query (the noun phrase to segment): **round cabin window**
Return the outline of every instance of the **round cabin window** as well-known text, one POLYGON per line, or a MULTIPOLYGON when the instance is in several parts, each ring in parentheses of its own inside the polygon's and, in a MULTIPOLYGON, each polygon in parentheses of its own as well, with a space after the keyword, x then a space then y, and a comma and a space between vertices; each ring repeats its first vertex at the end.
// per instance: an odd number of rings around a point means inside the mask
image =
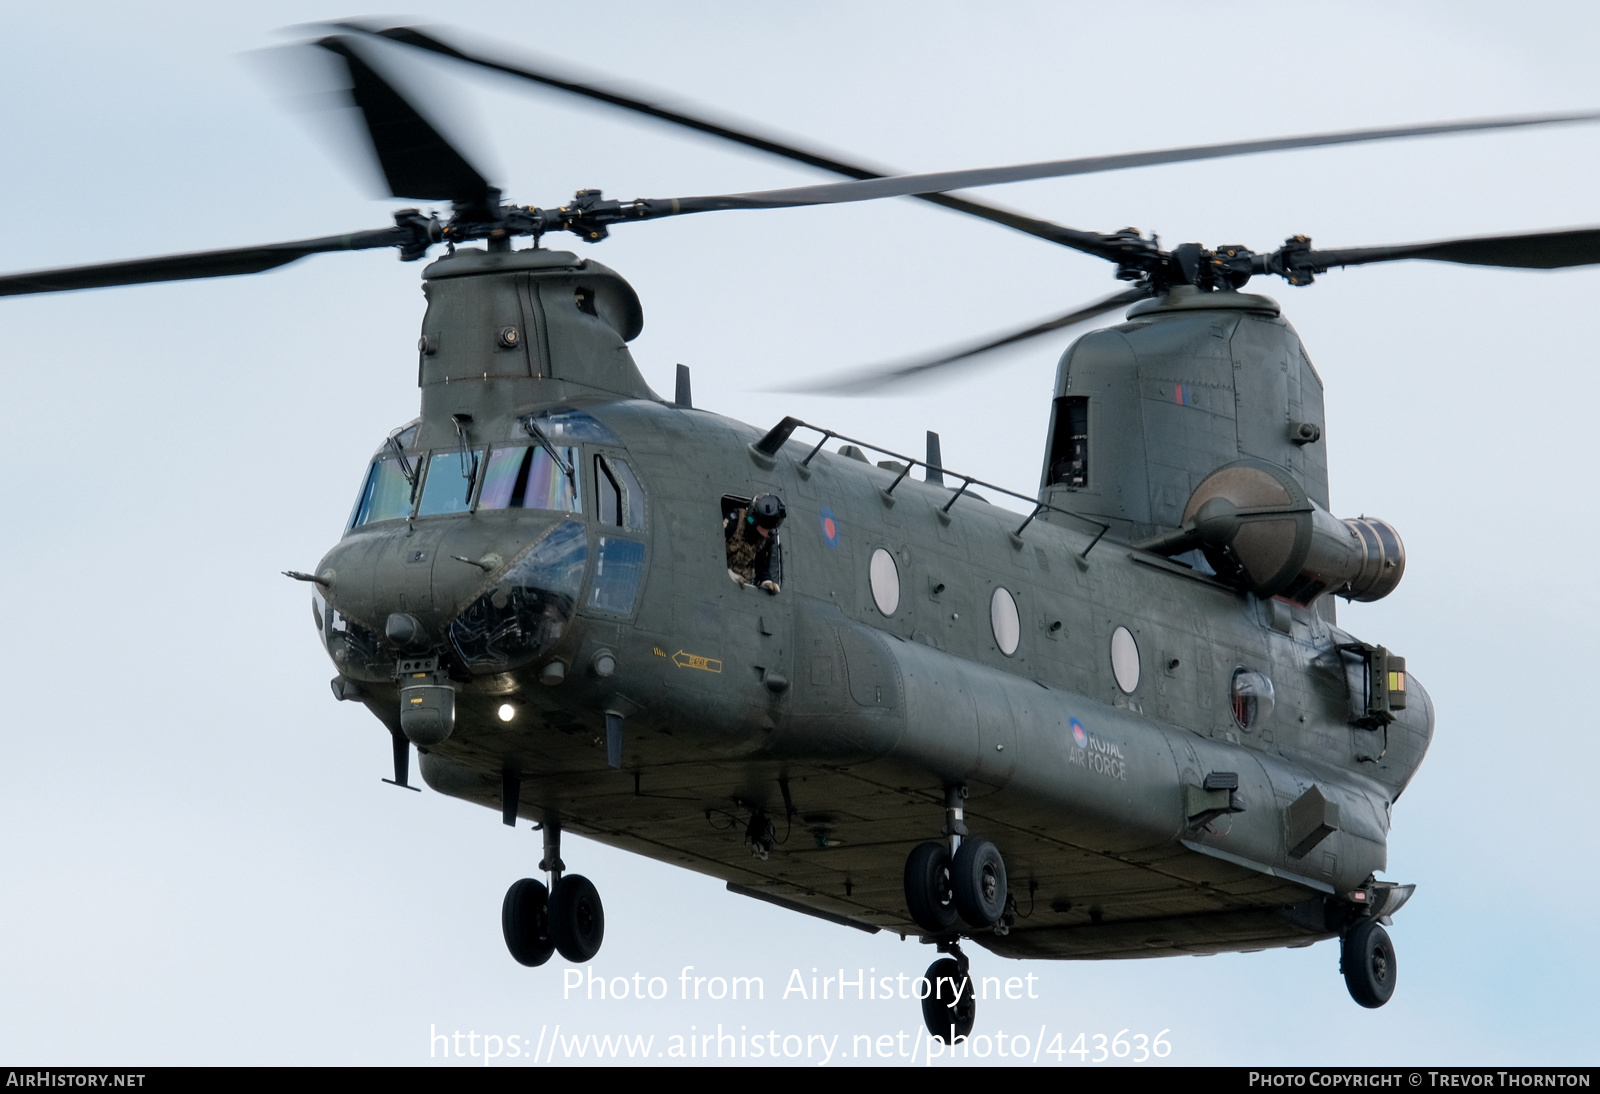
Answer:
POLYGON ((1020 640, 1020 622, 1018 610, 1014 599, 1005 587, 996 587, 991 599, 991 625, 995 640, 1001 651, 1008 656, 1013 655, 1017 650, 1020 640))
POLYGON ((892 556, 887 550, 880 548, 875 550, 871 558, 869 568, 869 579, 872 593, 876 606, 886 616, 892 616, 897 609, 900 601, 900 588, 897 566, 892 556))
POLYGON ((1112 667, 1117 685, 1125 693, 1130 694, 1137 688, 1140 677, 1140 662, 1137 644, 1131 632, 1125 626, 1118 626, 1113 633, 1110 647, 1112 667))
POLYGON ((1275 692, 1271 679, 1264 674, 1239 668, 1234 672, 1230 687, 1233 718, 1241 729, 1249 730, 1270 716, 1275 704, 1275 692))

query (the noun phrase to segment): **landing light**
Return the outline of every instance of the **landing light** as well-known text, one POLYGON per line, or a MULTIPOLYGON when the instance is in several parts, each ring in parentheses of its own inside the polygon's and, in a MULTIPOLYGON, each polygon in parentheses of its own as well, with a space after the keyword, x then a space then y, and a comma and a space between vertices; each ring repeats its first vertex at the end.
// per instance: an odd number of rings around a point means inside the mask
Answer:
POLYGON ((514 705, 507 703, 499 706, 497 713, 500 720, 504 722, 511 722, 515 717, 516 713, 516 709, 514 705))

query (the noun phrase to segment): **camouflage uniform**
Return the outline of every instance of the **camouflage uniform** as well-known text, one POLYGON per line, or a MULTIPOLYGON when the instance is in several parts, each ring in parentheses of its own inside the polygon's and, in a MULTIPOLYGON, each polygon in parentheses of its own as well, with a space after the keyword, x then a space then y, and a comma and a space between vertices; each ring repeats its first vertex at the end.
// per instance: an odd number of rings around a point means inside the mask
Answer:
POLYGON ((778 532, 774 531, 763 537, 746 521, 748 509, 742 508, 725 516, 724 528, 727 551, 727 566, 731 575, 745 584, 759 584, 770 581, 775 585, 781 585, 782 575, 781 549, 778 532))

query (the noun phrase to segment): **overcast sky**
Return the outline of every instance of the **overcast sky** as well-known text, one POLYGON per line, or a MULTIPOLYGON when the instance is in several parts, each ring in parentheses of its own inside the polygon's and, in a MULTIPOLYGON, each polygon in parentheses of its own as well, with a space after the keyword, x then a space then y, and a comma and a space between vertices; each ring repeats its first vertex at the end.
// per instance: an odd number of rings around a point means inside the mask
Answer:
MULTIPOLYGON (((563 857, 600 886, 609 923, 596 974, 664 978, 664 1002, 563 1000, 564 961, 526 970, 506 956, 498 923, 504 887, 536 869, 539 836, 453 798, 386 787, 388 736, 362 708, 332 701, 304 590, 277 572, 310 568, 339 535, 368 455, 390 428, 414 416, 419 267, 371 252, 315 258, 265 276, 0 300, 4 735, 0 780, 0 1058, 36 1064, 430 1063, 430 1031, 539 1039, 541 1032, 655 1035, 657 1051, 690 1029, 840 1037, 917 1030, 916 1004, 782 1000, 792 969, 920 974, 933 954, 893 935, 865 936, 726 894, 718 882, 571 838, 563 857), (681 969, 765 978, 766 1000, 748 1005, 678 1000, 681 969)), ((1284 304, 1326 383, 1333 511, 1391 520, 1410 552, 1406 580, 1388 601, 1340 610, 1344 626, 1405 656, 1439 709, 1434 749, 1395 812, 1387 878, 1420 886, 1394 927, 1400 986, 1388 1007, 1369 1013, 1347 998, 1333 942, 1295 951, 1111 963, 1008 962, 970 946, 976 975, 1036 975, 1035 1000, 981 1004, 978 1031, 1049 1039, 1166 1033, 1178 1063, 1592 1063, 1597 1007, 1594 623, 1600 608, 1587 554, 1599 536, 1593 491, 1597 270, 1539 273, 1399 263, 1328 273, 1309 289, 1256 283, 1284 304)), ((412 17, 900 169, 935 170, 1346 128, 1600 107, 1592 53, 1600 15, 1577 3, 1346 5, 558 4, 460 3, 412 17)), ((1104 263, 908 200, 848 207, 706 216, 623 228, 591 253, 633 281, 647 318, 633 351, 656 390, 670 393, 675 362, 693 366, 696 404, 764 426, 789 413, 911 452, 936 428, 948 465, 1028 492, 1036 484, 1054 364, 1072 336, 1037 341, 947 385, 855 402, 758 390, 1019 325, 1113 290, 1104 263)), ((297 39, 286 26, 350 13, 291 3, 11 5, 0 76, 5 271, 380 228, 398 203, 369 192, 249 55, 297 39)), ((1294 232, 1336 247, 1599 223, 1600 126, 1320 150, 995 188, 988 197, 1074 226, 1269 249, 1294 232)), ((551 205, 590 185, 622 198, 740 191, 821 180, 821 174, 440 66, 508 198, 551 205)))

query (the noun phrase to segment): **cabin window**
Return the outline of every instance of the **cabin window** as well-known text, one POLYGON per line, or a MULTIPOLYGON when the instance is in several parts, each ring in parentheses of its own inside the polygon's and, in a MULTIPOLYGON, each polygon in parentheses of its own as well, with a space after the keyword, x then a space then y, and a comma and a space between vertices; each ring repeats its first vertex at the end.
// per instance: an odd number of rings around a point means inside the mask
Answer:
POLYGON ((1011 593, 1005 587, 996 587, 991 598, 991 627, 996 642, 1001 652, 1008 656, 1014 655, 1020 642, 1020 619, 1017 605, 1011 593))
POLYGON ((730 580, 741 587, 755 586, 774 596, 780 592, 783 578, 782 551, 779 529, 786 517, 786 507, 779 496, 763 493, 751 498, 725 494, 721 500, 722 523, 726 552, 727 572, 730 580))
POLYGON ((1269 717, 1275 705, 1275 694, 1272 682, 1265 674, 1239 668, 1234 672, 1230 686, 1232 713, 1235 721, 1241 729, 1249 730, 1269 717))
POLYGON ((466 512, 481 463, 481 451, 468 451, 450 450, 435 453, 429 458, 427 474, 423 483, 417 516, 443 515, 466 512))
POLYGON ((1113 633, 1110 648, 1111 659, 1114 676, 1119 689, 1125 693, 1130 694, 1137 688, 1141 673, 1139 650, 1134 635, 1124 626, 1118 626, 1113 633))
POLYGON ((575 512, 582 512, 581 494, 578 488, 578 450, 571 447, 556 448, 567 467, 560 466, 550 452, 540 445, 492 449, 485 468, 478 506, 482 510, 520 508, 575 512))
POLYGON ((891 617, 897 609, 900 601, 900 585, 897 566, 892 556, 887 550, 880 548, 874 551, 869 564, 869 582, 874 601, 881 614, 891 617))

